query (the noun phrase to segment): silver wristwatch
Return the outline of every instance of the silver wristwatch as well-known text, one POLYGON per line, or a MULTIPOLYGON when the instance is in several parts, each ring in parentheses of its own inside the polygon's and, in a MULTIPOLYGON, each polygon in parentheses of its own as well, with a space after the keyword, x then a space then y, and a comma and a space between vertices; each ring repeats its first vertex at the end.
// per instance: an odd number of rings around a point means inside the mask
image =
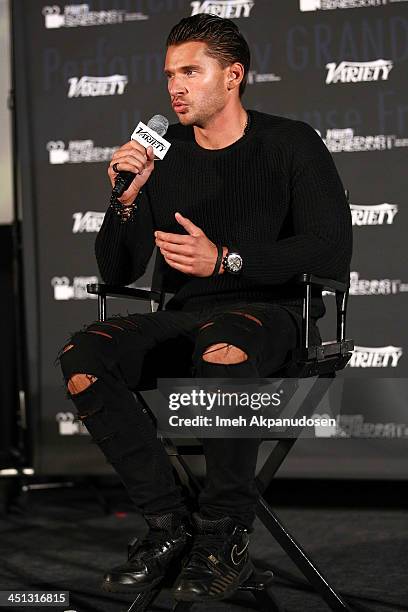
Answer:
POLYGON ((236 252, 227 252, 226 256, 222 260, 222 264, 224 271, 233 274, 239 274, 242 268, 243 262, 242 257, 236 252))

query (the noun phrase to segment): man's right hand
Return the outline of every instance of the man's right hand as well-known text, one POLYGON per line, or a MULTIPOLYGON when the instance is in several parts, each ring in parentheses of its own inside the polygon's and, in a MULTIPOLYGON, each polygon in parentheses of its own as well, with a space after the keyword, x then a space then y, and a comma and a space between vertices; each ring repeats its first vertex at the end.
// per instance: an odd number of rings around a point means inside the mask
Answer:
POLYGON ((129 187, 118 200, 120 202, 126 205, 133 202, 142 186, 146 183, 151 174, 154 169, 154 156, 153 149, 150 145, 146 150, 142 145, 135 141, 131 140, 115 151, 108 169, 108 175, 113 189, 117 173, 113 170, 113 166, 116 162, 119 171, 130 171, 136 174, 135 178, 129 187))

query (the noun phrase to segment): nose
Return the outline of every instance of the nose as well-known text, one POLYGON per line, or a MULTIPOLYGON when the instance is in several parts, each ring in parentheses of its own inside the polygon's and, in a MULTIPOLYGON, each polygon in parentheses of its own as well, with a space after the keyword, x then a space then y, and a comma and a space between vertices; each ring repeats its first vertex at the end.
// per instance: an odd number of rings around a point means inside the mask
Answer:
POLYGON ((171 97, 175 97, 186 92, 186 88, 184 86, 180 77, 176 76, 173 76, 169 78, 168 83, 168 90, 171 97))

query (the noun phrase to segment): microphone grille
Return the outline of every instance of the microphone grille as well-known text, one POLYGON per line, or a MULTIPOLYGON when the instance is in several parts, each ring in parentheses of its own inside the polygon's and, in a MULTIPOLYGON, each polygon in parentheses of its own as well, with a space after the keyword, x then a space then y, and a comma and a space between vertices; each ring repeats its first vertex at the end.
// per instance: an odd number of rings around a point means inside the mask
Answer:
POLYGON ((159 114, 152 117, 147 124, 149 128, 155 131, 159 136, 163 136, 167 131, 169 124, 169 122, 167 118, 159 114))

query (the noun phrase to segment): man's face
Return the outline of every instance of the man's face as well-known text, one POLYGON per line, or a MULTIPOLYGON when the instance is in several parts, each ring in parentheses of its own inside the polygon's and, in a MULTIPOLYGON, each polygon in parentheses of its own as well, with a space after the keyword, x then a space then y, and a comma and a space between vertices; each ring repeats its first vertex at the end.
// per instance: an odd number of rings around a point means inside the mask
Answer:
POLYGON ((164 71, 168 79, 168 88, 173 108, 177 115, 180 122, 184 125, 195 125, 199 127, 205 127, 207 120, 225 107, 227 100, 227 78, 228 68, 222 68, 218 61, 208 56, 205 52, 207 46, 205 42, 191 41, 169 47, 166 54, 164 71))

